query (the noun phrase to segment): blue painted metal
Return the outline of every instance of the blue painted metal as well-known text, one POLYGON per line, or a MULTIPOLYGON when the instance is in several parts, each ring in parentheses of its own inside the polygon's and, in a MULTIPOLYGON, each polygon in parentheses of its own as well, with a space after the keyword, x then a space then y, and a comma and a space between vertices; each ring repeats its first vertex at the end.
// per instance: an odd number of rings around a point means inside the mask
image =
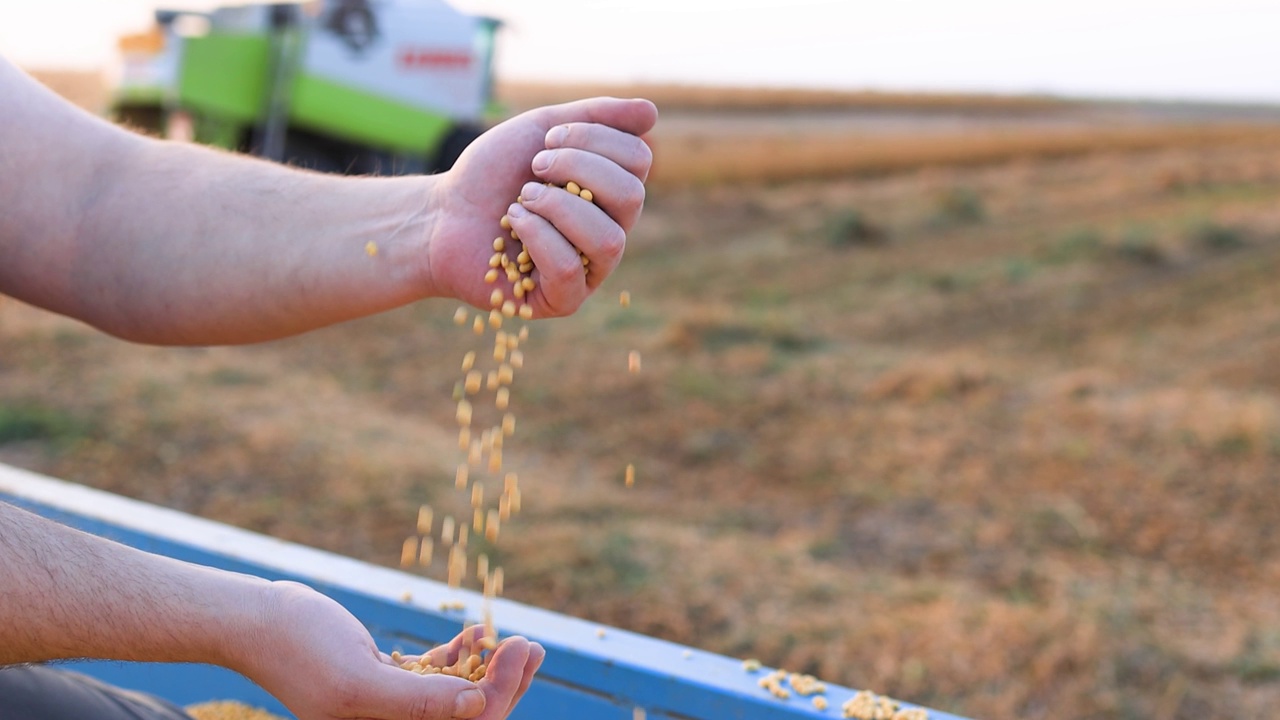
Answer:
MULTIPOLYGON (((465 624, 481 622, 482 597, 471 591, 450 588, 438 582, 271 538, 162 508, 0 465, 0 498, 62 523, 150 552, 200 564, 276 579, 300 581, 334 598, 362 621, 384 651, 418 652, 451 639, 465 624), (440 611, 441 602, 461 600, 466 606, 462 611, 440 611)), ((779 702, 756 685, 761 673, 745 673, 740 661, 613 628, 606 628, 574 618, 501 599, 493 601, 493 615, 503 635, 519 634, 541 643, 548 650, 545 663, 513 719, 587 717, 596 720, 631 720, 634 707, 643 708, 649 718, 680 720, 761 720, 840 717, 840 707, 855 691, 828 684, 829 710, 817 711, 806 697, 779 702)), ((67 666, 121 686, 148 691, 185 705, 215 699, 234 699, 286 715, 278 701, 237 673, 211 666, 120 663, 96 661, 71 663, 67 666)), ((930 710, 933 720, 963 720, 957 716, 930 710)))

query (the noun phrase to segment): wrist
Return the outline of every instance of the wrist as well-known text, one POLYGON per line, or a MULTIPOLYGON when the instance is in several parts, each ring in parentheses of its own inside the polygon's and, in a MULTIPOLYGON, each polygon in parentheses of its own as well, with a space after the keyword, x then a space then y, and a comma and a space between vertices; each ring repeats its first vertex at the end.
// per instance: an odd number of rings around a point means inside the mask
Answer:
POLYGON ((436 227, 441 213, 438 198, 441 176, 415 176, 387 181, 389 185, 378 188, 377 192, 389 191, 382 197, 379 212, 384 217, 377 223, 379 235, 370 239, 377 245, 377 254, 385 256, 397 287, 396 293, 409 302, 437 296, 441 294, 433 272, 430 256, 436 227))
POLYGON ((412 220, 412 234, 419 242, 414 255, 415 264, 412 282, 420 293, 419 299, 452 296, 447 278, 441 278, 438 273, 443 272, 433 260, 433 255, 437 257, 445 244, 441 239, 447 229, 447 193, 454 191, 449 187, 453 171, 447 171, 441 174, 419 177, 418 197, 412 220))
POLYGON ((250 678, 256 677, 264 662, 270 662, 270 639, 278 628, 275 618, 279 606, 280 584, 251 576, 235 575, 225 604, 226 611, 219 614, 211 656, 207 661, 233 670, 250 678))

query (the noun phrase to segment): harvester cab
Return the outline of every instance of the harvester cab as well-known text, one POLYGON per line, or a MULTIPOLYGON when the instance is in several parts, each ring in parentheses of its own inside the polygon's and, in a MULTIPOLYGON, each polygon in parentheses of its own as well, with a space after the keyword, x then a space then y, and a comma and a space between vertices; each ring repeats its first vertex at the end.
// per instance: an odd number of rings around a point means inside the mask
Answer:
POLYGON ((496 114, 493 99, 493 59, 498 20, 463 14, 441 0, 317 0, 306 3, 257 4, 221 7, 208 12, 157 10, 152 29, 120 39, 121 67, 112 100, 113 117, 142 131, 164 136, 179 137, 323 171, 368 174, 435 172, 447 169, 496 114))

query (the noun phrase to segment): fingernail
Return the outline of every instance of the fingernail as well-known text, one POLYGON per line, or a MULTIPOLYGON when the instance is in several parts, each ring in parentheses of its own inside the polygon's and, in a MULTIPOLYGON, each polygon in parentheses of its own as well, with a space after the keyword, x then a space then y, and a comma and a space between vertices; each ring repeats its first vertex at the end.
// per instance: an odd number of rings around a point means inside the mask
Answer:
POLYGON ((545 185, 538 183, 526 183, 522 190, 521 195, 524 200, 537 200, 545 191, 545 185))
POLYGON ((454 717, 465 718, 470 718, 475 717, 483 712, 485 705, 485 698, 483 693, 478 689, 468 689, 461 692, 456 696, 454 709, 453 713, 454 717))
POLYGON ((549 130, 545 138, 545 145, 549 148, 553 148, 562 146, 568 134, 568 127, 561 125, 553 127, 549 130))
POLYGON ((548 170, 551 165, 553 157, 553 153, 549 151, 545 150, 537 153, 532 160, 532 169, 536 172, 542 172, 548 170))
POLYGON ((508 207, 507 215, 512 218, 524 218, 529 212, 519 203, 514 203, 508 207))

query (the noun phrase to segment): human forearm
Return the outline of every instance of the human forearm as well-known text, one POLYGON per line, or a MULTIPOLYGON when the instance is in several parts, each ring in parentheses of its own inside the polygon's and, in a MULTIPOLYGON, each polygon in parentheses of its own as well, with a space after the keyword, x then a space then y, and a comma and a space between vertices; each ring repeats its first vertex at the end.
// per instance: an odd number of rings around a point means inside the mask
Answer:
MULTIPOLYGON (((503 720, 527 689, 545 654, 541 647, 518 637, 504 639, 489 660, 489 672, 476 684, 457 677, 408 673, 380 650, 362 624, 335 601, 295 582, 274 582, 175 561, 81 533, 0 502, 0 665, 70 658, 95 658, 137 661, 211 663, 239 671, 283 701, 300 720, 354 718, 442 720, 449 717, 503 720)), ((464 642, 464 634, 432 652, 451 665, 475 637, 464 642)))
POLYGON ((242 649, 266 615, 272 584, 256 578, 213 570, 145 553, 61 526, 0 502, 0 665, 78 657, 177 662, 205 662, 234 666, 242 649))
POLYGON ((206 148, 139 137, 74 108, 0 58, 0 96, 5 98, 0 118, 0 292, 88 322, 125 338, 159 344, 243 343, 279 337, 401 305, 432 293, 423 283, 425 228, 432 215, 426 206, 435 178, 345 179, 311 173, 206 148), (377 244, 377 256, 365 254, 368 241, 377 244))
POLYGON ((396 307, 427 296, 431 291, 423 282, 424 243, 431 218, 426 203, 433 178, 379 178, 345 179, 300 171, 197 147, 141 139, 112 175, 128 181, 106 187, 85 216, 90 229, 79 234, 69 279, 78 307, 71 313, 124 338, 158 344, 217 344, 252 342, 285 336, 396 307))

